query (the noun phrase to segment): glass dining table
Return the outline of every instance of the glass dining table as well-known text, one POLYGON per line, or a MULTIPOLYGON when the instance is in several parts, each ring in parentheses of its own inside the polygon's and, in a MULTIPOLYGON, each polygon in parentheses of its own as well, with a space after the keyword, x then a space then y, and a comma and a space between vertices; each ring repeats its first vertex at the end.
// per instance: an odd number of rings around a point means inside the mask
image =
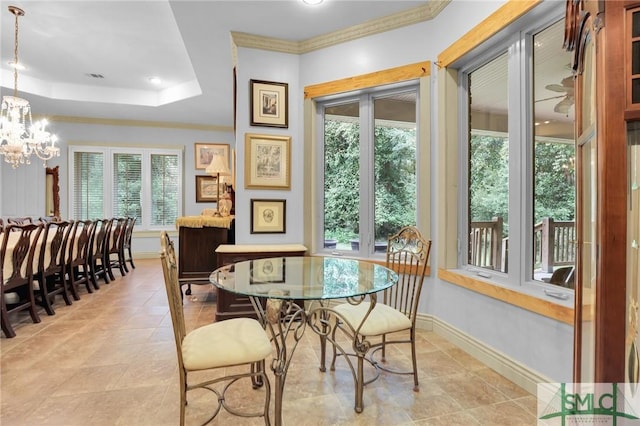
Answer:
MULTIPOLYGON (((329 301, 333 299, 346 299, 349 303, 358 304, 368 297, 371 311, 377 302, 377 293, 398 283, 398 275, 393 271, 378 264, 361 260, 332 257, 277 257, 238 262, 221 267, 211 273, 210 280, 215 286, 235 294, 248 297, 264 327, 270 332, 275 349, 271 366, 275 379, 274 393, 275 407, 275 422, 277 426, 282 424, 282 400, 288 367, 294 352, 307 326, 320 336, 321 352, 320 370, 325 372, 325 354, 327 338, 335 344, 331 337, 340 315, 332 310, 329 301)), ((358 356, 364 357, 369 344, 357 332, 360 326, 354 324, 350 333, 353 337, 352 348, 358 356)), ((360 413, 363 407, 361 386, 356 388, 355 410, 360 413)), ((355 379, 356 372, 349 358, 345 355, 355 379)), ((339 347, 342 354, 348 353, 339 347)))

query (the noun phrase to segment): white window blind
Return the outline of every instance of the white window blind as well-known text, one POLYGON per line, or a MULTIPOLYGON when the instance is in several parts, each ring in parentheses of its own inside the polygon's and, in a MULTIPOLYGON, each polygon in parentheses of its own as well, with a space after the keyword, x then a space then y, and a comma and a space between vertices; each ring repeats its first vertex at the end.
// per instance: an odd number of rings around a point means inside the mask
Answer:
POLYGON ((179 164, 177 155, 161 155, 151 154, 151 226, 173 225, 179 213, 179 181, 179 164))
POLYGON ((69 146, 70 172, 70 203, 69 210, 73 216, 71 219, 90 219, 114 217, 137 217, 136 225, 138 230, 151 229, 173 229, 176 220, 182 213, 182 150, 177 149, 107 147, 84 146, 69 146))
POLYGON ((85 220, 103 217, 104 205, 104 190, 103 186, 104 174, 103 166, 104 162, 104 154, 100 152, 75 152, 73 158, 74 162, 73 167, 74 172, 73 187, 74 202, 72 211, 75 219, 85 220))
POLYGON ((142 155, 138 154, 122 153, 113 153, 113 215, 116 217, 142 217, 141 195, 142 187, 142 155))

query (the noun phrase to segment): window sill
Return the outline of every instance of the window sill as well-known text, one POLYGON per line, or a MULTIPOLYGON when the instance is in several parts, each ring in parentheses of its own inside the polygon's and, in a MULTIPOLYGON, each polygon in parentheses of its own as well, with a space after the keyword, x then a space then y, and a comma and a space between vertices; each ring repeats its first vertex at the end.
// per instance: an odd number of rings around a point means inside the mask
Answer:
POLYGON ((484 295, 552 319, 572 325, 574 324, 574 311, 572 303, 573 297, 566 301, 557 300, 552 297, 545 294, 542 288, 535 287, 536 291, 527 292, 525 288, 519 289, 509 288, 489 281, 483 280, 462 271, 454 270, 438 269, 438 277, 446 282, 460 286, 484 295))

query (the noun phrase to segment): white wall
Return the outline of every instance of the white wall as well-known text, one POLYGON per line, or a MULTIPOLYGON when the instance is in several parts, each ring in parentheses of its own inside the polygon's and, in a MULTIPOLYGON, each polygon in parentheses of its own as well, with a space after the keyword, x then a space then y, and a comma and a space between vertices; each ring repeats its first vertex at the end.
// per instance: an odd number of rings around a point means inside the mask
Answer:
MULTIPOLYGON (((35 158, 30 165, 23 165, 14 170, 11 165, 4 161, 4 157, 0 157, 0 217, 21 217, 28 216, 37 218, 46 214, 45 201, 45 169, 39 159, 35 158)), ((52 161, 50 165, 55 165, 52 161)))
POLYGON ((238 81, 237 130, 236 140, 238 169, 244 171, 236 175, 236 244, 278 244, 301 243, 303 239, 304 219, 301 214, 303 205, 303 147, 302 128, 303 88, 299 82, 299 56, 295 55, 244 48, 238 48, 237 83, 238 81), (291 190, 272 190, 244 189, 245 134, 250 133, 291 137, 291 190), (251 79, 288 83, 289 110, 288 128, 279 128, 250 126, 249 88, 251 79), (286 234, 250 234, 250 199, 286 199, 286 234))

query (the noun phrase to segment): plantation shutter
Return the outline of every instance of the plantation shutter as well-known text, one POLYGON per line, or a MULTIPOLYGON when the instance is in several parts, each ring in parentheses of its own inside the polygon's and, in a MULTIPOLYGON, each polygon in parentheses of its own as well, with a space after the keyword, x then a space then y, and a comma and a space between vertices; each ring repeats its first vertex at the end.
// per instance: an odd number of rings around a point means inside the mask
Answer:
POLYGON ((142 185, 142 154, 118 153, 113 153, 113 217, 141 217, 142 213, 141 199, 142 185))
POLYGON ((103 167, 104 161, 104 157, 103 153, 95 152, 74 152, 74 186, 73 217, 77 220, 86 220, 104 217, 104 190, 103 186, 104 180, 104 172, 103 167))
POLYGON ((178 155, 169 155, 151 154, 151 226, 157 226, 170 225, 174 224, 178 216, 179 211, 179 198, 180 172, 178 159, 178 155))

